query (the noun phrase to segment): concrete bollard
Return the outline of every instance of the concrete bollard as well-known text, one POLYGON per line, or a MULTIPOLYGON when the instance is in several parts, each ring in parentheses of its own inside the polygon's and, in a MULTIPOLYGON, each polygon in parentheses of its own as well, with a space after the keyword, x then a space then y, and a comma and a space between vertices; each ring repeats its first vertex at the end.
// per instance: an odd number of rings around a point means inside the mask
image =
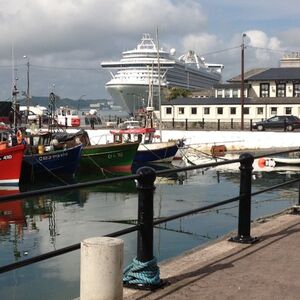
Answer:
POLYGON ((123 297, 123 253, 124 243, 121 239, 106 237, 95 237, 86 239, 81 242, 81 254, 80 289, 80 300, 121 300, 123 297))

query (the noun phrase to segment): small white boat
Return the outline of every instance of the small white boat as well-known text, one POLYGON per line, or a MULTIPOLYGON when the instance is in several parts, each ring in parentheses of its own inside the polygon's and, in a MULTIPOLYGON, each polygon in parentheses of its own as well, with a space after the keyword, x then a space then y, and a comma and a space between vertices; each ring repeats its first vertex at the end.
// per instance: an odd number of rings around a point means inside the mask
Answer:
POLYGON ((266 167, 267 166, 272 166, 274 167, 280 165, 299 165, 300 167, 300 158, 284 157, 271 157, 269 158, 264 158, 266 167))

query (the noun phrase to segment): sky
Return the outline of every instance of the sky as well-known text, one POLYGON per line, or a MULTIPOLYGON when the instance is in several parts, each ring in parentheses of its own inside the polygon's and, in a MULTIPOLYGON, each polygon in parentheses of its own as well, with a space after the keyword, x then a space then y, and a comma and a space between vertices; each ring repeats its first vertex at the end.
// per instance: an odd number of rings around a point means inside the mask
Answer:
POLYGON ((254 0, 250 1, 232 0, 154 0, 148 1, 135 0, 0 0, 0 26, 1 30, 0 49, 0 100, 11 99, 12 82, 17 78, 17 85, 21 96, 27 87, 27 65, 29 60, 30 95, 35 96, 48 96, 50 92, 54 92, 62 98, 83 99, 111 98, 105 89, 105 84, 110 78, 108 71, 101 68, 101 61, 120 60, 122 51, 134 49, 144 33, 150 33, 155 37, 158 28, 160 46, 167 50, 175 47, 177 57, 189 50, 194 50, 209 63, 224 63, 223 82, 239 74, 241 67, 241 51, 242 35, 246 32, 245 71, 259 67, 278 67, 280 58, 286 53, 292 51, 300 51, 300 7, 297 0, 287 0, 283 2, 278 0, 254 0))

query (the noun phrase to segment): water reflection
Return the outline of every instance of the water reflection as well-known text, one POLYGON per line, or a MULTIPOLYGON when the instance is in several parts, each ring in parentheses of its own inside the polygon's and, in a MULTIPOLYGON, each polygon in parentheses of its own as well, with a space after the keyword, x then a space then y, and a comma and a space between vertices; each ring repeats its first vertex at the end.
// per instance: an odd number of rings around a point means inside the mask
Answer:
MULTIPOLYGON (((74 244, 88 237, 104 235, 127 227, 129 221, 136 222, 137 214, 137 200, 136 181, 128 181, 61 192, 3 203, 0 207, 0 246, 1 250, 0 265, 6 264, 74 244)), ((160 218, 191 209, 195 208, 238 195, 240 178, 238 172, 230 172, 223 170, 211 168, 178 173, 174 176, 157 177, 155 184, 156 188, 154 196, 154 212, 155 218, 160 218)), ((11 273, 0 275, 0 282, 3 299, 10 298, 11 291, 15 291, 15 299, 41 299, 42 295, 44 300, 53 299, 73 299, 79 296, 79 253, 75 252, 12 272, 19 279, 17 284, 11 273), (33 285, 35 289, 35 295, 25 297, 23 293, 31 294, 33 285)), ((178 254, 183 251, 199 245, 237 228, 237 202, 229 205, 203 213, 169 222, 155 229, 154 238, 154 251, 159 261, 178 254)), ((296 187, 294 186, 253 198, 253 218, 279 211, 284 208, 290 206, 298 195, 296 187)), ((298 172, 255 172, 253 180, 253 190, 258 190, 297 177, 298 172)), ((125 240, 125 266, 136 254, 136 233, 121 237, 125 240)), ((56 185, 58 183, 49 182, 37 185, 21 185, 20 191, 28 191, 56 185)), ((73 182, 82 182, 101 179, 93 174, 77 174, 73 182)), ((150 165, 155 168, 174 168, 181 166, 182 162, 176 162, 177 165, 150 165)))

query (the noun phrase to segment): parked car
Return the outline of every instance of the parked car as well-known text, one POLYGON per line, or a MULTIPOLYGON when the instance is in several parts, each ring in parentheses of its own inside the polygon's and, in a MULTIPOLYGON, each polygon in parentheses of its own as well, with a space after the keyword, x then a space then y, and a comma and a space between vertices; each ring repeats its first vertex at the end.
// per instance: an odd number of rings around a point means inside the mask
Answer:
POLYGON ((289 115, 283 115, 281 116, 275 116, 265 120, 258 122, 256 122, 252 124, 252 128, 259 130, 257 131, 262 131, 266 129, 285 129, 288 131, 292 131, 296 128, 300 128, 300 120, 297 116, 289 115))

